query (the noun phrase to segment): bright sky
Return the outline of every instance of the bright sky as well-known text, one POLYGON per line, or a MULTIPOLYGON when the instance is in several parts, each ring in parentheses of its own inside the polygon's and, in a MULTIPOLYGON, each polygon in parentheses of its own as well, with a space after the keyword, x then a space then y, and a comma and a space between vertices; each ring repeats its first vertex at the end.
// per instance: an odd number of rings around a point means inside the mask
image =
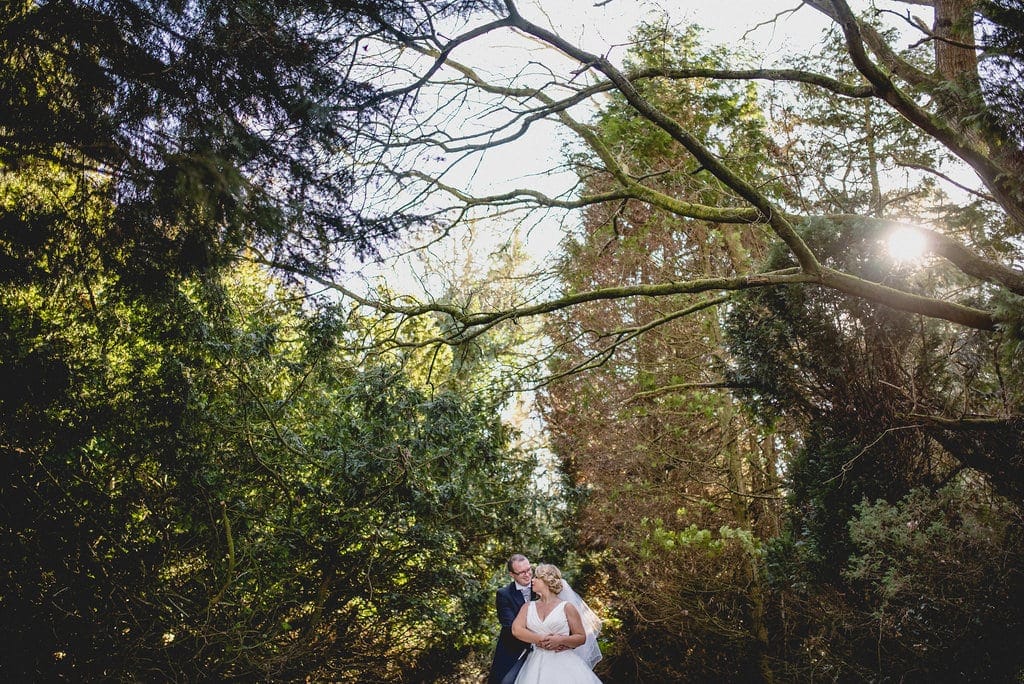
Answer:
POLYGON ((744 39, 744 33, 782 13, 797 12, 786 15, 786 21, 779 24, 786 30, 784 34, 769 26, 757 30, 745 37, 767 51, 778 50, 794 43, 806 45, 808 37, 813 39, 824 24, 819 13, 801 6, 800 0, 612 0, 600 5, 594 0, 519 0, 520 11, 534 22, 554 28, 561 34, 594 52, 607 53, 609 46, 620 46, 625 43, 632 28, 643 20, 667 15, 680 25, 695 23, 709 29, 715 42, 737 43, 744 39))
MULTIPOLYGON (((706 28, 708 43, 744 48, 763 56, 766 64, 808 48, 818 41, 827 22, 820 13, 800 5, 800 0, 610 0, 601 5, 599 0, 519 0, 517 7, 528 20, 549 28, 589 52, 604 55, 617 62, 627 53, 631 31, 641 22, 668 16, 680 30, 692 23, 706 28)), ((515 35, 498 33, 459 48, 454 55, 457 60, 499 73, 517 69, 530 59, 554 67, 557 75, 565 78, 580 65, 562 58, 549 48, 529 50, 525 42, 515 35)), ((520 169, 533 187, 537 186, 537 178, 531 174, 550 170, 560 160, 561 146, 552 136, 553 126, 540 125, 534 134, 504 154, 519 155, 510 161, 503 158, 497 163, 474 165, 473 171, 480 182, 489 187, 499 186, 510 179, 509 169, 520 169)))
MULTIPOLYGON (((680 28, 693 23, 703 26, 709 43, 726 45, 760 55, 766 65, 792 54, 814 48, 828 22, 820 13, 800 4, 800 0, 660 0, 578 0, 518 0, 520 12, 534 23, 551 28, 582 48, 618 61, 626 52, 630 32, 640 21, 667 16, 680 28)), ((562 160, 562 143, 553 124, 540 123, 518 142, 461 163, 449 179, 482 195, 516 187, 529 187, 553 194, 572 185, 572 177, 550 173, 562 160)), ((456 49, 454 58, 484 72, 503 73, 534 69, 541 73, 549 67, 560 78, 565 78, 579 65, 562 60, 548 48, 542 49, 512 33, 493 34, 456 49)), ((364 276, 386 276, 390 285, 412 293, 430 286, 430 267, 392 264, 364 270, 364 276), (401 274, 410 267, 420 272, 420 276, 412 277, 401 274)), ((562 233, 552 217, 543 218, 523 235, 532 254, 541 259, 555 248, 562 233)), ((454 240, 437 247, 436 252, 449 257, 466 248, 454 240)), ((889 0, 875 0, 876 5, 906 13, 907 5, 889 0)), ((487 239, 469 249, 489 249, 487 239)), ((855 10, 867 4, 866 0, 854 1, 855 10)), ((474 121, 467 121, 462 132, 474 125, 474 121)))
MULTIPOLYGON (((693 22, 707 29, 707 41, 759 55, 764 66, 775 63, 789 55, 813 50, 827 24, 824 16, 794 0, 611 0, 599 5, 600 0, 519 0, 520 10, 530 21, 549 28, 590 52, 605 55, 617 62, 626 53, 629 35, 639 22, 668 15, 680 29, 693 22)), ((488 252, 496 249, 508 234, 508 224, 488 223, 495 230, 467 239, 470 230, 463 225, 430 247, 433 262, 419 261, 417 256, 396 259, 377 265, 353 266, 348 286, 358 291, 371 291, 376 283, 385 282, 389 288, 421 298, 442 293, 451 284, 444 270, 458 278, 460 264, 485 264, 488 252)), ((494 186, 542 188, 550 194, 571 184, 572 180, 548 172, 562 161, 562 141, 554 133, 554 125, 540 125, 514 145, 492 151, 461 169, 463 182, 471 180, 480 193, 497 191, 494 186)), ((547 65, 557 65, 559 60, 548 51, 526 45, 514 35, 505 34, 459 48, 453 56, 461 62, 498 73, 519 72, 532 60, 547 65)), ((557 216, 543 215, 519 234, 538 264, 556 249, 563 232, 557 216)), ((540 425, 519 415, 514 421, 530 435, 539 432, 540 425)), ((561 79, 579 66, 567 61, 551 68, 561 79)), ((905 13, 907 6, 891 0, 874 0, 876 5, 905 13)), ((510 410, 530 411, 529 397, 522 406, 510 404, 510 410)), ((864 7, 869 0, 854 0, 855 9, 864 7)))

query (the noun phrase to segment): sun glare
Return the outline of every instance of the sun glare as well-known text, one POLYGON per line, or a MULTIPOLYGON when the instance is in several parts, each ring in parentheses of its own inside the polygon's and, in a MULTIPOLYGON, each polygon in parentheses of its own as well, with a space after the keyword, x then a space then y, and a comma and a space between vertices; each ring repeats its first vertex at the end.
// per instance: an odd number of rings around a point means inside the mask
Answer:
POLYGON ((896 260, 902 262, 910 262, 919 261, 924 255, 927 248, 926 239, 922 233, 910 227, 903 226, 896 229, 888 236, 888 252, 896 260))

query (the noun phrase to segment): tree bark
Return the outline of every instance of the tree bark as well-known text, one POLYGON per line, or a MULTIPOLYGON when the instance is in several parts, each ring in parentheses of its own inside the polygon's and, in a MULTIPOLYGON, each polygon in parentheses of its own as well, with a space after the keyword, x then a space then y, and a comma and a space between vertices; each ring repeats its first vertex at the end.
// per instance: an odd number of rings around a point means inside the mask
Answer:
POLYGON ((969 88, 971 92, 976 92, 979 86, 977 69, 978 65, 974 37, 974 8, 977 0, 935 0, 934 9, 935 58, 937 71, 942 78, 969 88))

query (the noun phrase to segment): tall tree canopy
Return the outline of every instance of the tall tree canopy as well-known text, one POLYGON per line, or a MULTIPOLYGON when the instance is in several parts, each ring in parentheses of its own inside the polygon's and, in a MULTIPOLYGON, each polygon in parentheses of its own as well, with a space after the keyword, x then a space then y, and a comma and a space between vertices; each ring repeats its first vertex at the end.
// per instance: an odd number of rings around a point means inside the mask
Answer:
MULTIPOLYGON (((585 209, 582 229, 572 226, 557 294, 498 309, 475 309, 442 301, 361 300, 401 317, 436 313, 451 318, 450 340, 471 339, 490 328, 553 312, 554 377, 597 368, 596 377, 549 390, 558 451, 593 495, 584 511, 585 539, 641 579, 667 557, 677 561, 651 583, 681 597, 702 581, 670 568, 718 568, 736 580, 708 599, 723 612, 706 614, 691 655, 743 644, 745 674, 798 679, 816 671, 866 678, 942 672, 955 660, 963 677, 1003 676, 1020 670, 1017 637, 991 638, 999 621, 973 583, 948 600, 930 600, 942 573, 911 575, 937 554, 972 577, 1003 576, 1007 602, 1020 591, 1014 560, 978 556, 968 539, 1012 549, 1021 529, 1012 521, 1022 502, 1021 341, 1023 177, 1012 87, 1019 16, 1017 3, 814 0, 798 7, 827 24, 822 58, 810 53, 774 63, 733 53, 718 63, 681 52, 659 60, 617 60, 613 49, 581 47, 510 1, 494 19, 454 38, 440 34, 415 46, 424 59, 408 87, 436 86, 412 128, 392 128, 386 159, 405 195, 414 205, 446 193, 452 217, 585 209), (737 510, 756 514, 755 498, 733 484, 753 481, 757 463, 744 463, 731 481, 721 470, 698 485, 679 474, 679 451, 694 459, 714 440, 678 437, 712 425, 689 422, 705 406, 716 430, 731 400, 700 398, 707 389, 729 389, 744 408, 749 433, 770 438, 745 453, 762 457, 780 448, 785 502, 782 530, 741 528, 762 536, 753 544, 763 603, 739 590, 739 564, 706 562, 733 542, 700 524, 743 518, 691 511, 644 522, 640 511, 661 513, 707 491, 739 493, 737 510), (560 194, 521 178, 494 191, 460 175, 460 164, 518 140, 549 122, 562 127, 579 181, 560 194), (504 72, 468 47, 494 34, 493 46, 518 34, 552 48, 549 60, 536 50, 504 72), (712 93, 730 91, 749 95, 748 123, 764 117, 764 129, 699 116, 725 110, 712 93), (924 258, 902 264, 883 248, 900 227, 911 227, 927 246, 924 258), (669 340, 706 322, 724 325, 718 348, 691 331, 682 349, 669 340), (650 526, 631 543, 605 531, 629 529, 629 517, 650 526), (896 538, 892 524, 915 529, 927 519, 931 532, 896 538), (891 648, 870 650, 879 629, 891 640, 891 648), (458 115, 466 106, 475 116, 469 126, 458 115), (958 506, 971 513, 959 519, 947 513, 958 506), (965 641, 986 647, 959 651, 965 641)), ((626 671, 658 662, 643 645, 676 637, 666 625, 691 620, 696 598, 646 608, 630 594, 622 642, 626 671)), ((659 34, 641 32, 631 54, 649 54, 659 34)), ((719 677, 737 662, 701 662, 719 677)), ((715 471, 687 464, 694 479, 715 471)))
MULTIPOLYGON (((808 61, 797 54, 789 63, 749 67, 736 55, 729 64, 710 65, 684 59, 644 65, 614 62, 527 18, 511 0, 495 18, 451 39, 439 33, 411 45, 424 57, 414 78, 396 92, 433 85, 437 90, 412 126, 393 126, 382 153, 411 206, 421 206, 431 191, 446 193, 454 219, 472 212, 588 208, 614 216, 617 206, 635 203, 667 214, 682 223, 709 221, 736 234, 732 245, 778 243, 788 256, 769 265, 737 252, 729 270, 705 269, 646 283, 627 278, 599 287, 587 282, 546 301, 532 300, 498 310, 475 310, 429 301, 413 305, 371 301, 384 310, 407 316, 438 312, 453 319, 451 340, 472 337, 489 327, 589 302, 637 297, 674 298, 662 313, 683 311, 704 296, 794 286, 811 291, 823 288, 879 305, 979 331, 1010 359, 1020 343, 1023 286, 1020 237, 1024 206, 1021 142, 1012 129, 1006 74, 1017 62, 1006 54, 1016 27, 1013 5, 940 0, 910 5, 931 10, 932 16, 902 21, 892 8, 906 9, 903 2, 853 3, 833 0, 802 3, 798 11, 815 13, 828 24, 829 60, 808 61), (610 180, 602 186, 575 185, 558 196, 527 185, 488 195, 459 184, 458 164, 486 150, 512 143, 541 122, 557 123, 573 136, 573 151, 586 156, 586 165, 610 180), (686 83, 743 82, 779 104, 768 112, 769 129, 760 147, 766 164, 752 171, 743 155, 745 130, 702 129, 686 119, 687 107, 658 97, 674 90, 685 100, 686 83), (923 276, 905 284, 889 278, 886 268, 859 270, 829 259, 834 243, 813 244, 804 234, 822 237, 821 225, 834 226, 833 235, 860 234, 865 241, 885 241, 899 226, 911 227, 926 242, 928 258, 918 263, 923 276), (662 185, 668 170, 634 162, 627 147, 615 141, 616 127, 602 130, 589 124, 590 104, 612 92, 621 100, 620 119, 640 121, 657 130, 663 158, 673 160, 672 172, 687 175, 686 195, 662 185), (548 64, 533 58, 506 73, 459 57, 472 43, 493 35, 522 35, 553 49, 548 64), (461 106, 477 115, 472 126, 455 126, 461 106)), ((973 463, 1014 489, 1023 481, 1020 459, 1000 457, 998 449, 1020 445, 1019 405, 1013 402, 986 417, 986 428, 1001 435, 973 463)), ((970 441, 977 425, 941 411, 921 419, 970 441)), ((1016 395, 1015 380, 1004 375, 1006 396, 1016 395)))
MULTIPOLYGON (((398 150, 420 149, 418 160, 431 153, 455 159, 517 139, 527 127, 547 118, 565 125, 598 155, 601 164, 618 182, 614 188, 599 194, 573 192, 555 198, 525 187, 495 196, 475 196, 445 181, 443 173, 427 177, 423 169, 402 169, 401 158, 391 157, 406 183, 450 191, 462 206, 529 206, 580 207, 632 197, 687 219, 714 219, 725 223, 762 226, 788 247, 800 269, 792 273, 742 273, 725 282, 696 280, 663 289, 671 292, 759 287, 792 282, 832 288, 897 308, 985 330, 1015 320, 1011 312, 967 300, 906 292, 824 266, 798 235, 801 222, 816 214, 804 203, 805 189, 795 182, 784 188, 765 188, 714 151, 712 141, 676 120, 672 113, 646 97, 634 84, 653 80, 664 84, 695 79, 737 80, 803 89, 803 97, 821 102, 873 102, 889 115, 898 117, 943 152, 925 171, 944 181, 952 163, 977 174, 979 198, 998 215, 993 222, 1012 234, 1021 219, 1019 143, 1003 124, 1006 101, 991 96, 999 79, 984 80, 973 51, 955 42, 983 6, 951 0, 936 0, 934 22, 923 22, 909 47, 899 47, 908 40, 873 22, 890 16, 877 11, 859 19, 849 2, 807 2, 801 11, 817 11, 832 22, 832 30, 843 48, 842 59, 813 67, 709 68, 694 64, 631 69, 572 45, 571 41, 527 19, 512 2, 505 3, 505 12, 493 21, 449 40, 439 33, 415 44, 430 59, 419 77, 399 92, 433 82, 452 93, 433 114, 426 108, 411 130, 397 126, 386 140, 399 141, 398 150), (713 201, 683 202, 652 187, 645 172, 621 164, 615 149, 605 145, 600 135, 569 115, 572 109, 613 89, 621 93, 632 116, 644 118, 662 130, 688 170, 726 189, 713 201), (509 76, 487 75, 456 59, 460 50, 486 34, 515 31, 548 45, 578 66, 556 60, 535 70, 521 69, 509 76), (455 129, 454 107, 487 97, 503 102, 477 125, 455 129), (585 83, 580 69, 594 78, 585 83)), ((1011 246, 989 253, 993 235, 969 237, 931 232, 932 251, 974 279, 980 288, 994 287, 1019 297, 1023 287, 1011 246)), ((981 67, 1005 59, 1007 34, 1013 27, 1002 23, 991 51, 981 50, 981 67)), ((883 217, 865 227, 882 231, 894 219, 930 226, 932 216, 920 210, 917 216, 883 217)), ((889 158, 879 160, 894 169, 920 167, 921 160, 889 158)), ((459 319, 465 326, 484 325, 501 317, 466 314, 459 319)), ((591 296, 657 295, 663 291, 639 288, 591 296)), ((524 315, 574 303, 569 300, 534 309, 524 307, 515 313, 524 315)), ((830 220, 843 222, 845 215, 831 213, 830 220)))
POLYGON ((53 165, 83 178, 77 197, 98 196, 111 205, 103 226, 76 231, 65 211, 44 215, 27 210, 5 213, 5 272, 10 278, 31 268, 24 258, 57 243, 87 244, 96 248, 108 266, 138 285, 150 285, 169 274, 193 272, 224 261, 243 247, 258 248, 265 257, 320 271, 353 247, 364 252, 418 218, 373 210, 365 175, 349 156, 360 136, 397 116, 396 105, 370 81, 379 74, 361 68, 357 56, 376 35, 399 40, 422 34, 434 22, 483 5, 473 0, 398 3, 388 2, 87 2, 6 2, 0 14, 3 73, 0 80, 0 148, 7 173, 35 164, 53 165))
POLYGON ((536 460, 513 449, 486 388, 527 317, 558 313, 548 329, 553 377, 601 366, 593 386, 554 385, 546 397, 558 454, 596 495, 650 494, 643 502, 588 501, 581 528, 595 580, 635 573, 628 588, 662 587, 675 600, 621 606, 621 658, 604 661, 610 672, 676 676, 898 679, 958 672, 961 677, 1020 678, 1020 632, 1021 614, 993 606, 1021 604, 1020 508, 1024 500, 1024 270, 1024 140, 1019 125, 1021 6, 1016 0, 805 0, 792 9, 827 25, 823 60, 698 49, 671 6, 664 27, 639 32, 627 61, 609 46, 581 47, 511 0, 169 2, 22 0, 0 8, 0 385, 15 389, 0 398, 3 638, 19 656, 2 663, 15 678, 416 680, 452 677, 461 656, 485 650, 489 565, 516 543, 539 551, 565 541, 551 531, 551 492, 531 486, 536 460), (341 265, 420 225, 430 240, 454 233, 463 222, 581 211, 552 288, 446 293, 419 301, 395 288, 358 292, 341 265), (524 180, 494 190, 478 180, 511 174, 499 151, 551 125, 564 134, 573 180, 560 191, 524 180), (920 262, 897 263, 880 248, 896 227, 911 227, 928 247, 920 262), (697 627, 686 652, 705 667, 681 672, 658 644, 679 643, 678 624, 697 627), (640 520, 623 540, 599 537, 626 515, 640 520), (621 572, 595 562, 619 554, 621 572), (504 339, 477 344, 501 325, 504 339), (628 443, 608 425, 629 426, 628 443))
POLYGON ((453 370, 451 354, 373 354, 381 335, 412 348, 440 333, 426 321, 395 330, 329 299, 312 301, 305 290, 241 261, 272 262, 316 275, 352 252, 365 252, 423 217, 380 210, 353 155, 361 135, 400 113, 354 59, 375 34, 404 40, 476 3, 25 2, 5 3, 0 11, 0 226, 0 380, 8 390, 0 397, 1 677, 13 681, 101 680, 146 681, 251 680, 416 681, 450 676, 466 653, 486 649, 492 628, 488 585, 510 547, 543 549, 554 512, 545 493, 533 487, 534 455, 517 449, 499 413, 504 397, 484 392, 453 370))

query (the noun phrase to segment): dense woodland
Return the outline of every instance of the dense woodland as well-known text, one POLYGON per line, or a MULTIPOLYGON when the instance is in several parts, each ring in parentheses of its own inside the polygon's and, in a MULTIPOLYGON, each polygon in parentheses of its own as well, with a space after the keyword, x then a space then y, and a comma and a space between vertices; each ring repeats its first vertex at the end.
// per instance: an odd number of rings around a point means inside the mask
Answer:
MULTIPOLYGON (((1022 682, 1024 664, 1024 3, 1014 0, 795 0, 771 22, 778 32, 796 15, 817 17, 824 28, 815 49, 772 64, 752 43, 715 45, 677 2, 634 30, 628 46, 590 53, 509 0, 15 1, 0 5, 0 674, 4 681, 178 681, 481 682, 497 633, 492 601, 511 551, 558 564, 604 620, 598 674, 605 682, 1022 682), (462 171, 542 126, 558 126, 569 187, 484 188, 462 171), (416 294, 385 277, 368 289, 357 271, 396 251, 421 255, 431 277, 416 294), (556 250, 541 266, 525 257, 521 226, 563 231, 556 250), (504 236, 495 248, 443 258, 429 247, 484 230, 504 236), (532 52, 497 69, 468 46, 524 40, 532 52), (909 225, 923 241, 923 255, 897 259, 888 237, 909 225)), ((616 0, 587 5, 614 13, 616 0)))

